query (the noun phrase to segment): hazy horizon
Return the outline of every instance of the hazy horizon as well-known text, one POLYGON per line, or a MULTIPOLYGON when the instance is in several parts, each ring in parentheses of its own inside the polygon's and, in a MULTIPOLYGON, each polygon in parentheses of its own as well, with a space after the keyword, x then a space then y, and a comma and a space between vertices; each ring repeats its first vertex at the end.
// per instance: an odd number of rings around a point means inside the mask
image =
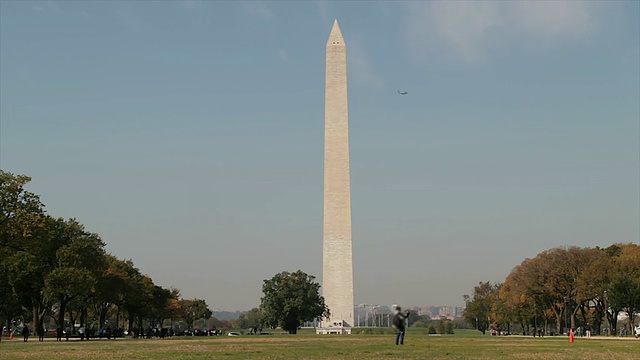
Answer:
POLYGON ((325 46, 334 19, 338 19, 347 46, 355 304, 460 306, 480 281, 502 282, 513 267, 547 249, 560 246, 601 247, 640 240, 640 3, 636 1, 470 2, 220 2, 182 1, 110 2, 1 1, 0 6, 0 169, 33 177, 27 189, 39 195, 50 216, 74 218, 105 240, 107 251, 122 259, 130 259, 159 286, 180 288, 183 298, 204 298, 211 309, 248 310, 260 304, 262 282, 282 271, 306 271, 321 283, 325 46))

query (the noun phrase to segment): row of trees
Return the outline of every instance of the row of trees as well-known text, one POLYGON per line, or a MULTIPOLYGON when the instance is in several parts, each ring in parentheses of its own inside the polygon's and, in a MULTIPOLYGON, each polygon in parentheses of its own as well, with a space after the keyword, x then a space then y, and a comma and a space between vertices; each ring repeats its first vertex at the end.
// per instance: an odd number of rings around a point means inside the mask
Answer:
POLYGON ((618 315, 623 312, 628 318, 626 331, 632 333, 636 315, 640 312, 640 246, 631 243, 612 245, 606 248, 585 248, 577 247, 555 248, 542 252, 532 259, 527 259, 513 269, 503 283, 480 282, 474 289, 473 294, 464 296, 466 304, 465 319, 479 330, 484 331, 492 326, 507 330, 517 324, 525 333, 529 333, 532 327, 534 335, 539 330, 552 330, 557 334, 568 328, 589 327, 592 333, 599 334, 601 329, 606 327, 611 334, 618 334, 618 315))
POLYGON ((55 218, 47 214, 38 196, 24 189, 30 178, 22 175, 18 176, 0 170, 0 318, 10 329, 10 321, 15 318, 28 319, 36 331, 44 328, 43 320, 52 318, 58 328, 76 324, 87 327, 90 318, 101 328, 110 317, 115 317, 117 325, 121 315, 127 320, 128 328, 161 327, 165 319, 183 319, 190 330, 195 320, 210 317, 211 312, 203 299, 180 299, 179 290, 174 288, 167 289, 155 284, 151 278, 140 271, 131 260, 123 260, 105 252, 105 244, 97 234, 87 232, 80 223, 74 219, 55 218))

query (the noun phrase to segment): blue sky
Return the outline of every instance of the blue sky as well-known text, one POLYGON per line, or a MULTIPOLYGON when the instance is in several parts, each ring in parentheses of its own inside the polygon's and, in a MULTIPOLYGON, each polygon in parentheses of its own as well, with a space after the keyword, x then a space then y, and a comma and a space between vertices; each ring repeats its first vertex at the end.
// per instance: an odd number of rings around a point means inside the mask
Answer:
POLYGON ((0 6, 0 168, 34 178, 28 189, 40 195, 50 215, 77 218, 88 230, 100 234, 112 254, 132 261, 161 287, 177 286, 185 298, 205 298, 212 309, 243 310, 259 305, 262 281, 281 271, 304 270, 321 280, 325 45, 334 18, 338 19, 347 45, 349 93, 355 303, 422 305, 459 305, 479 281, 501 282, 518 263, 556 246, 607 246, 616 242, 640 241, 640 2, 578 2, 213 2, 183 1, 105 2, 1 1, 0 6))

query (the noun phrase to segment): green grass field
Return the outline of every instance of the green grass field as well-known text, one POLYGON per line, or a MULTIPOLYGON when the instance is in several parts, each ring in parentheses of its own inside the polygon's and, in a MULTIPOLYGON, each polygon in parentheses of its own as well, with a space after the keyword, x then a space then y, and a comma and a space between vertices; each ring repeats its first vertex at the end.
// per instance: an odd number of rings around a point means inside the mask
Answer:
POLYGON ((411 332, 407 335, 404 346, 395 346, 393 334, 360 334, 340 336, 329 335, 321 336, 305 332, 295 335, 271 335, 228 337, 179 337, 161 340, 131 339, 56 342, 49 339, 40 343, 35 338, 26 343, 18 339, 0 342, 0 359, 169 359, 495 359, 570 359, 611 360, 640 359, 640 340, 615 338, 577 338, 574 343, 569 343, 566 337, 540 338, 509 336, 499 337, 483 336, 476 332, 460 330, 456 335, 430 336, 421 332, 411 332))

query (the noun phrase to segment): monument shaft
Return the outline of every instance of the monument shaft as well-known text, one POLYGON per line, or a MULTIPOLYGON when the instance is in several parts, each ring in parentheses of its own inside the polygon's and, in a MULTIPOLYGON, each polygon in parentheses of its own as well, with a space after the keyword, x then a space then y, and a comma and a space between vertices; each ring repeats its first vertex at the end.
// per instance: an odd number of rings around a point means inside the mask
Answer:
POLYGON ((332 28, 326 47, 325 121, 324 176, 323 248, 323 295, 331 313, 330 319, 325 319, 323 327, 339 326, 344 327, 354 327, 353 300, 352 232, 351 221, 348 114, 346 46, 336 19, 332 28))

